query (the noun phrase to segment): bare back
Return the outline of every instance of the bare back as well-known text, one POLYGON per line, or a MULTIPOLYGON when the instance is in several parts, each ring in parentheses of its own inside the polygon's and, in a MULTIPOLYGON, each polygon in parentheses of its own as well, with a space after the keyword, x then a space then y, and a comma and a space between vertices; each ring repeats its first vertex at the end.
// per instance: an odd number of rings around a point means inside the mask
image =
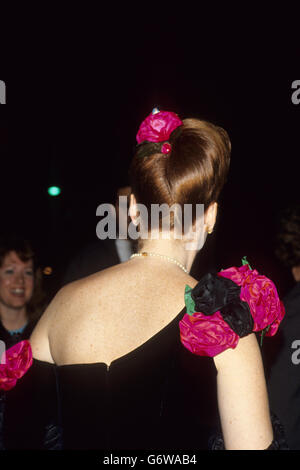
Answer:
POLYGON ((198 282, 177 267, 164 263, 159 260, 135 260, 133 263, 129 261, 107 269, 79 281, 75 281, 62 289, 56 296, 50 305, 37 326, 31 338, 31 342, 35 358, 49 362, 54 362, 59 365, 66 364, 103 362, 109 365, 113 361, 127 354, 143 344, 162 329, 175 318, 184 306, 184 291, 186 283, 192 287, 198 282))

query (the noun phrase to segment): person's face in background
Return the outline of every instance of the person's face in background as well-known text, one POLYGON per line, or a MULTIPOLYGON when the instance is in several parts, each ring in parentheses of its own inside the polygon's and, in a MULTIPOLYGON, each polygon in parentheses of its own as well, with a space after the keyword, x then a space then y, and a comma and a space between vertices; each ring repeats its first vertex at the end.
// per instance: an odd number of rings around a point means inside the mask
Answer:
POLYGON ((2 265, 0 268, 0 311, 1 309, 1 303, 7 307, 15 309, 21 309, 29 302, 32 296, 34 285, 33 259, 23 262, 13 250, 4 257, 2 265))

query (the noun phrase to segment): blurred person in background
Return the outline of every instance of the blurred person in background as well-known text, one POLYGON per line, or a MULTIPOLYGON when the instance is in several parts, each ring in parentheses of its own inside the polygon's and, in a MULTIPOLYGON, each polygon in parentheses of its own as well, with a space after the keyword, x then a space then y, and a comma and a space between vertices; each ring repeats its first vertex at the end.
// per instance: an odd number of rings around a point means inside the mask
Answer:
POLYGON ((279 418, 285 429, 288 445, 291 450, 300 450, 300 203, 283 211, 280 216, 277 240, 276 254, 284 268, 288 268, 293 275, 294 285, 283 300, 285 305, 286 313, 279 330, 276 346, 276 350, 268 351, 268 385, 270 400, 270 406, 279 418))
POLYGON ((108 238, 104 239, 98 239, 94 243, 90 243, 77 253, 66 268, 62 281, 62 285, 64 285, 120 263, 128 260, 133 252, 133 242, 129 238, 125 239, 118 238, 119 223, 119 219, 123 217, 127 226, 130 222, 130 217, 128 216, 129 202, 129 198, 131 191, 130 186, 123 186, 118 189, 114 206, 116 213, 116 227, 117 235, 115 239, 108 238), (119 200, 120 196, 126 197, 127 201, 126 208, 123 203, 120 207, 119 200))
POLYGON ((14 237, 7 237, 0 240, 0 339, 5 343, 6 349, 20 341, 29 338, 35 326, 45 307, 45 296, 42 289, 42 273, 37 263, 33 248, 30 242, 14 237))

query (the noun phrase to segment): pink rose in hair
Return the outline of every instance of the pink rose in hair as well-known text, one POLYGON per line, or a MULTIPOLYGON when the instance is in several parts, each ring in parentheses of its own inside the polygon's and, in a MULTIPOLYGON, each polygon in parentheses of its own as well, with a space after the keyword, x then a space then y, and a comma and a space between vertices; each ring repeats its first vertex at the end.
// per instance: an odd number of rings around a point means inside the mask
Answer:
POLYGON ((139 144, 145 141, 154 142, 163 142, 168 140, 171 134, 175 129, 183 124, 182 122, 176 114, 172 112, 162 111, 158 111, 150 114, 141 124, 137 134, 136 139, 139 144))

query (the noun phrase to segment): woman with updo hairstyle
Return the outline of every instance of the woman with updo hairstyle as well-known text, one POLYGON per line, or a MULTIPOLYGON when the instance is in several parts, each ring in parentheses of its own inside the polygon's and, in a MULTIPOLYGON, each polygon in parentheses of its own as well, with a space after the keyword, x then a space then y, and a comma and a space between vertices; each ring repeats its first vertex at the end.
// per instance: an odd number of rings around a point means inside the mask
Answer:
MULTIPOLYGON (((231 144, 228 135, 225 130, 208 122, 195 119, 185 119, 181 126, 177 127, 170 135, 169 142, 171 153, 164 154, 161 143, 143 142, 138 147, 130 168, 130 179, 132 191, 137 201, 147 206, 149 217, 149 229, 151 225, 151 204, 166 204, 170 207, 174 204, 179 204, 183 211, 185 203, 190 205, 192 210, 192 224, 195 224, 197 204, 203 204, 205 212, 212 212, 207 227, 209 231, 213 229, 219 195, 226 180, 229 168, 231 144)), ((172 215, 171 211, 171 229, 174 228, 172 215)), ((139 240, 141 248, 144 240, 139 240)))
MULTIPOLYGON (((217 201, 228 174, 231 145, 226 131, 214 124, 194 118, 181 120, 176 113, 155 109, 140 125, 137 135, 137 147, 129 171, 131 191, 129 235, 138 240, 137 250, 129 260, 64 286, 56 295, 39 321, 30 339, 33 361, 32 365, 22 372, 27 384, 33 382, 41 410, 45 394, 49 403, 50 388, 57 403, 47 417, 31 418, 32 439, 27 431, 26 448, 94 449, 107 451, 120 450, 141 450, 154 453, 165 450, 250 449, 273 448, 275 440, 270 415, 261 355, 254 331, 258 322, 248 304, 240 298, 239 279, 252 279, 247 264, 235 272, 235 282, 229 278, 231 271, 226 270, 218 275, 210 273, 199 282, 189 274, 194 258, 214 228, 217 214, 217 201), (39 393, 40 383, 48 383, 48 393, 39 393), (156 214, 159 206, 165 204, 170 212, 156 214), (51 429, 52 439, 40 438, 47 434, 46 429, 51 429), (177 211, 171 212, 172 205, 177 205, 177 211), (190 212, 183 211, 186 205, 190 212)), ((14 447, 24 446, 24 441, 15 437, 14 447)), ((277 317, 272 322, 272 335, 277 327, 277 317)), ((18 437, 24 437, 22 427, 19 422, 18 437)), ((22 377, 15 389, 22 386, 22 377)))

